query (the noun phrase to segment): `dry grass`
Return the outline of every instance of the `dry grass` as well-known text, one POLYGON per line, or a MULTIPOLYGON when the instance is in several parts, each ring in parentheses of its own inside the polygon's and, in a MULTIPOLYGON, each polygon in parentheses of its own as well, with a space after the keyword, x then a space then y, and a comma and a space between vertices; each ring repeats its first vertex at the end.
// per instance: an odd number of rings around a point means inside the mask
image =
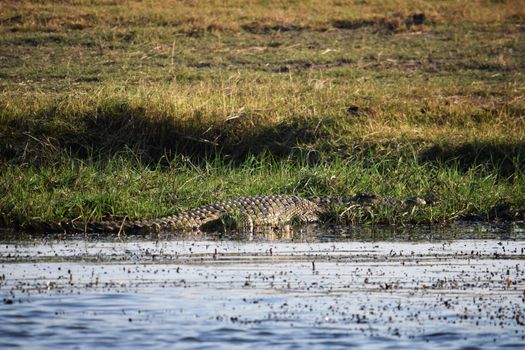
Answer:
MULTIPOLYGON (((429 20, 454 25, 472 22, 487 23, 511 20, 523 20, 525 16, 525 2, 521 0, 511 1, 478 0, 466 2, 459 0, 443 2, 439 1, 406 0, 400 1, 345 1, 341 0, 323 1, 319 0, 299 1, 189 1, 163 1, 161 5, 156 1, 133 1, 121 2, 111 1, 25 1, 1 1, 3 15, 1 19, 2 25, 6 30, 35 31, 59 31, 110 28, 126 28, 132 26, 164 26, 173 28, 179 32, 189 33, 203 31, 238 31, 248 28, 279 28, 286 31, 286 26, 294 26, 298 28, 321 30, 330 30, 335 24, 354 23, 380 24, 391 21, 393 27, 397 21, 405 22, 412 13, 425 13, 429 20)), ((406 27, 406 22, 396 27, 406 27)))

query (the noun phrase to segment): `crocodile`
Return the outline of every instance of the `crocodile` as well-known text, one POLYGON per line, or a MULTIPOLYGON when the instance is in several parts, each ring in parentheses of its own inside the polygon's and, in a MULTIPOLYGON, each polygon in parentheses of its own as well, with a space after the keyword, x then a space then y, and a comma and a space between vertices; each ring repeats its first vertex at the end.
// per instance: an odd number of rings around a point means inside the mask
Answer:
POLYGON ((148 220, 129 221, 125 219, 121 221, 84 222, 74 221, 59 223, 52 225, 46 225, 45 230, 56 230, 68 232, 110 232, 127 233, 173 231, 208 231, 223 227, 229 227, 238 231, 251 233, 260 228, 277 228, 287 225, 319 222, 341 209, 347 211, 359 207, 385 206, 396 207, 403 207, 422 206, 426 204, 425 200, 419 197, 413 197, 402 200, 366 194, 358 194, 354 196, 316 196, 304 197, 282 194, 284 195, 262 195, 237 198, 199 207, 174 215, 148 220))

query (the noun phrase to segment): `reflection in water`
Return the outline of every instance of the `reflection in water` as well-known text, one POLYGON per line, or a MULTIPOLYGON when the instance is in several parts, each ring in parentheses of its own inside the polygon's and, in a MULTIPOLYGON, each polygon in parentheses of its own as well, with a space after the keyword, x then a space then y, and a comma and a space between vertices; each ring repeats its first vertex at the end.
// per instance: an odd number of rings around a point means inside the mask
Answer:
POLYGON ((483 348, 520 347, 525 341, 525 249, 524 230, 518 226, 488 228, 484 226, 450 230, 431 228, 416 231, 392 229, 373 233, 371 228, 353 228, 322 231, 294 230, 251 237, 252 241, 218 240, 216 236, 163 236, 159 241, 140 237, 118 239, 114 237, 62 240, 51 237, 5 243, 0 246, 0 348, 114 348, 116 344, 123 348, 249 348, 253 347, 304 348, 483 348))
MULTIPOLYGON (((280 230, 268 230, 248 235, 232 233, 219 235, 206 235, 202 238, 208 238, 238 240, 260 240, 306 242, 357 241, 429 241, 471 239, 525 239, 525 225, 520 222, 517 223, 498 223, 490 224, 460 223, 444 226, 429 225, 405 226, 337 226, 329 227, 312 224, 296 228, 286 227, 280 230)), ((163 237, 170 238, 169 233, 163 237)))
POLYGON ((177 233, 163 232, 159 235, 153 234, 149 236, 137 235, 117 237, 113 234, 90 233, 85 235, 81 234, 51 234, 47 235, 26 233, 0 229, 0 241, 9 242, 56 239, 109 240, 155 240, 159 239, 166 240, 206 240, 261 241, 325 242, 358 241, 431 241, 469 239, 514 239, 521 240, 525 239, 525 222, 515 222, 492 223, 459 222, 454 224, 440 225, 368 226, 364 225, 350 226, 330 226, 315 224, 304 225, 299 227, 286 226, 280 229, 268 229, 249 234, 234 232, 205 232, 177 233))

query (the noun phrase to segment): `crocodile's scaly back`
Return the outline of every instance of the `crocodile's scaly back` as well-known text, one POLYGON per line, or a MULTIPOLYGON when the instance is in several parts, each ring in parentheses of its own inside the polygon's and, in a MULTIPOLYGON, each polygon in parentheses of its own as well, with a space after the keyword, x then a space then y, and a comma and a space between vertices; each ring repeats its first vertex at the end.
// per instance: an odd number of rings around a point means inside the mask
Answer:
POLYGON ((181 231, 198 230, 206 226, 227 221, 233 221, 240 230, 251 232, 255 227, 264 226, 274 227, 292 222, 313 222, 318 220, 320 208, 316 203, 307 199, 293 195, 270 195, 266 196, 243 197, 224 201, 200 207, 175 215, 150 220, 138 221, 128 221, 124 220, 121 222, 113 221, 82 223, 71 223, 61 224, 64 229, 69 230, 90 232, 94 231, 121 232, 159 231, 160 230, 181 231))

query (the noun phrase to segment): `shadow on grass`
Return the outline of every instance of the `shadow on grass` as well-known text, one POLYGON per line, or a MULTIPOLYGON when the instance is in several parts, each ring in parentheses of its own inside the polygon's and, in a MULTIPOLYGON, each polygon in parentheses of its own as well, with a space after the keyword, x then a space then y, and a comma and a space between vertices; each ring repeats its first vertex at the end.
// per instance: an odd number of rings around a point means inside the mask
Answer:
MULTIPOLYGON (((371 166, 387 158, 394 158, 413 152, 413 148, 385 141, 368 143, 362 140, 338 139, 340 118, 306 118, 299 116, 277 123, 266 121, 264 116, 246 113, 229 119, 211 122, 197 112, 190 117, 180 118, 160 114, 151 116, 141 107, 135 107, 125 102, 117 101, 83 112, 62 111, 54 107, 42 108, 28 116, 4 117, 0 127, 0 161, 15 164, 43 164, 56 162, 65 154, 81 159, 110 159, 119 154, 131 152, 137 162, 154 165, 180 157, 186 157, 195 163, 219 157, 239 163, 252 156, 268 154, 277 159, 296 155, 311 163, 332 157, 364 159, 371 166)), ((485 166, 502 176, 509 176, 518 171, 525 171, 525 142, 517 143, 489 141, 458 144, 438 144, 423 150, 417 149, 419 161, 437 163, 447 166, 459 166, 464 171, 480 165, 485 166)))
POLYGON ((476 141, 478 142, 469 142, 457 145, 446 145, 448 144, 435 145, 427 149, 420 154, 420 160, 448 165, 459 166, 461 170, 465 171, 477 166, 486 166, 492 170, 496 170, 499 175, 504 176, 509 176, 519 171, 525 171, 525 142, 517 143, 493 142, 488 141, 484 142, 476 141))
POLYGON ((177 156, 184 156, 197 162, 222 156, 239 162, 250 156, 269 153, 276 157, 288 157, 299 145, 312 142, 322 137, 317 127, 319 121, 298 117, 273 125, 258 121, 259 116, 244 115, 236 118, 211 124, 202 122, 198 115, 186 120, 162 116, 147 117, 143 108, 131 106, 125 103, 116 103, 99 110, 73 115, 58 111, 54 108, 39 110, 36 114, 26 118, 12 118, 6 123, 0 124, 0 160, 4 162, 37 164, 53 162, 65 153, 80 159, 109 159, 120 153, 131 150, 139 162, 150 164, 156 164, 164 160, 170 160, 177 156))

